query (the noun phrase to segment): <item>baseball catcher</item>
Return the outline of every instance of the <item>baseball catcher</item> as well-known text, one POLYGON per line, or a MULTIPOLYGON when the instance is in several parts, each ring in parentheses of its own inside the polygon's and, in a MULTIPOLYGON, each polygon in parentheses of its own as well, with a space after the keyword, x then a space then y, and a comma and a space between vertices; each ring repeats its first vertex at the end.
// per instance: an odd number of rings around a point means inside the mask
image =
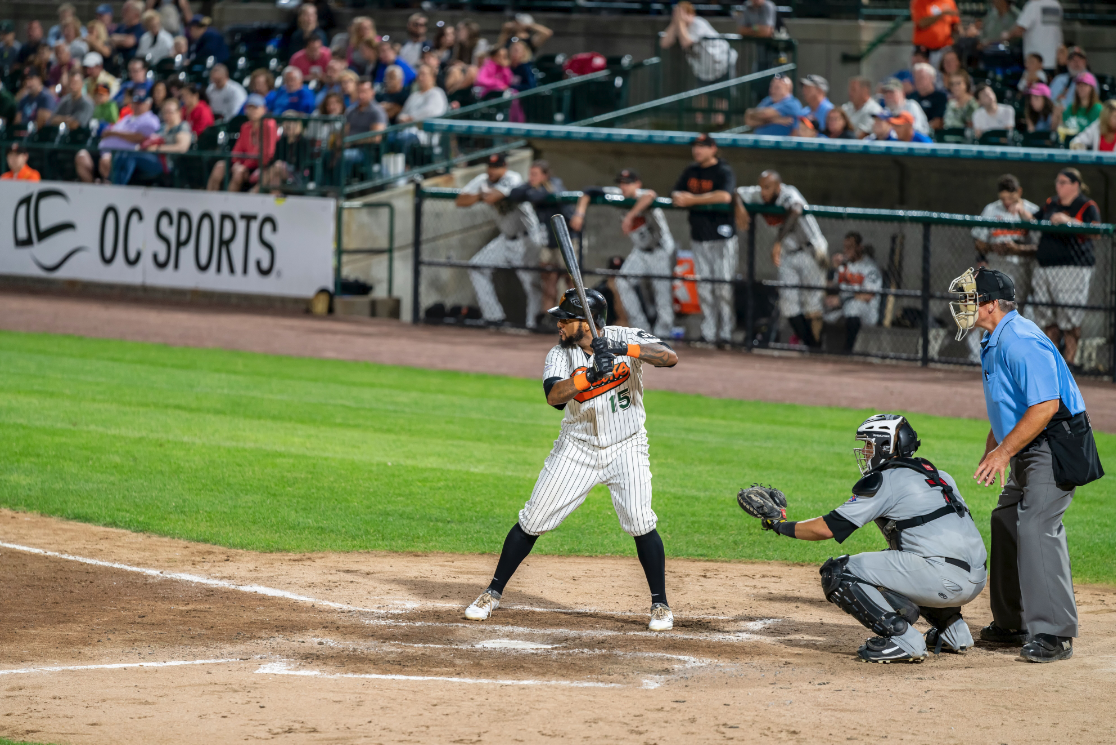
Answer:
POLYGON ((960 608, 975 599, 986 585, 986 551, 980 535, 953 478, 914 454, 921 442, 904 416, 880 413, 868 419, 857 428, 855 453, 862 478, 853 486, 851 499, 825 516, 797 522, 786 520, 787 499, 779 489, 755 485, 740 491, 737 498, 742 509, 761 521, 762 528, 790 538, 818 541, 832 538, 840 543, 869 521, 877 523, 889 546, 889 550, 828 559, 819 570, 824 596, 876 634, 858 649, 858 657, 867 662, 922 662, 929 650, 961 653, 974 643, 960 608), (913 627, 920 615, 932 626, 924 636, 913 627))

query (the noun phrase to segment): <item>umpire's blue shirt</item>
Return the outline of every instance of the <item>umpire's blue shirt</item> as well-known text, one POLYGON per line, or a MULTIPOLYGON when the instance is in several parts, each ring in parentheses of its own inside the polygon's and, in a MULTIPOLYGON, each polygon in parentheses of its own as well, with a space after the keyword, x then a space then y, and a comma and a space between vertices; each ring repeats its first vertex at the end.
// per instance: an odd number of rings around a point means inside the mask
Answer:
POLYGON ((1004 316, 992 334, 986 337, 982 343, 981 362, 987 411, 996 442, 1003 442, 1030 406, 1060 398, 1072 415, 1086 410, 1083 398, 1063 358, 1051 341, 1036 324, 1013 311, 1004 316))

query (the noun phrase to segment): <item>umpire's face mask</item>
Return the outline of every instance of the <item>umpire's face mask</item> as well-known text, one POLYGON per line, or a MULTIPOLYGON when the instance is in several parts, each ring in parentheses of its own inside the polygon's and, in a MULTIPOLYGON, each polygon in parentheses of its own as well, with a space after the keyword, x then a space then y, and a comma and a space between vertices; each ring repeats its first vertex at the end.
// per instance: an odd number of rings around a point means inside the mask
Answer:
POLYGON ((974 270, 970 268, 965 273, 953 280, 949 288, 949 292, 958 294, 957 300, 950 302, 950 310, 958 329, 955 339, 961 341, 969 331, 974 328, 979 313, 979 303, 974 270))

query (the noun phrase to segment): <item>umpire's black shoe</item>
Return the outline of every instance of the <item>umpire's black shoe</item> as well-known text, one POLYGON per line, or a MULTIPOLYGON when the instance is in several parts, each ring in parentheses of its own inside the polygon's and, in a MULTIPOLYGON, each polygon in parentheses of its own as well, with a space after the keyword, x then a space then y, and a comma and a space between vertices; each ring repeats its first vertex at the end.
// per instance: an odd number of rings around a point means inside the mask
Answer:
POLYGON ((982 641, 1001 644, 1022 645, 1027 643, 1028 637, 1026 631, 1004 629, 993 623, 981 629, 979 636, 982 641))
POLYGON ((1046 634, 1036 634, 1033 639, 1022 647, 1021 656, 1030 662, 1045 663, 1068 659, 1073 655, 1072 637, 1062 637, 1046 634))

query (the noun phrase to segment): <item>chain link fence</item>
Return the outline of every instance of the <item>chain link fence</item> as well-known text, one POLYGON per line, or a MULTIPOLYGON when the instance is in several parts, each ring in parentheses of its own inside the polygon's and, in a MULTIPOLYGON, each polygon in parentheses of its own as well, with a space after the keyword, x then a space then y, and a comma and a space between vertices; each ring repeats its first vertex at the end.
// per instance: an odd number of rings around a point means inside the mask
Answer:
MULTIPOLYGON (((777 206, 748 204, 748 227, 738 233, 735 271, 722 278, 699 274, 702 247, 691 244, 687 210, 675 209, 667 199, 656 200, 669 235, 661 252, 641 251, 622 229, 622 218, 635 202, 613 194, 592 197, 581 232, 573 234, 587 284, 603 292, 610 302, 610 323, 641 326, 680 341, 714 343, 719 338, 701 332, 707 311, 731 316, 731 346, 746 349, 790 350, 949 365, 979 365, 979 329, 960 341, 949 309, 949 284, 968 268, 984 264, 1009 274, 1016 283, 1020 312, 1054 335, 1082 373, 1116 377, 1113 342, 1116 319, 1116 266, 1113 262, 1113 227, 1006 223, 953 214, 819 207, 807 208, 827 243, 824 262, 807 249, 782 253, 778 268, 772 253, 784 214, 777 206), (1039 246, 1060 265, 1039 266, 1034 249, 1039 246)), ((569 284, 558 253, 539 246, 547 242, 542 234, 505 238, 497 228, 495 209, 482 205, 457 207, 455 189, 418 189, 415 197, 414 322, 554 330, 553 322, 543 312, 569 284)), ((581 192, 566 192, 552 196, 548 208, 571 212, 581 192)))

